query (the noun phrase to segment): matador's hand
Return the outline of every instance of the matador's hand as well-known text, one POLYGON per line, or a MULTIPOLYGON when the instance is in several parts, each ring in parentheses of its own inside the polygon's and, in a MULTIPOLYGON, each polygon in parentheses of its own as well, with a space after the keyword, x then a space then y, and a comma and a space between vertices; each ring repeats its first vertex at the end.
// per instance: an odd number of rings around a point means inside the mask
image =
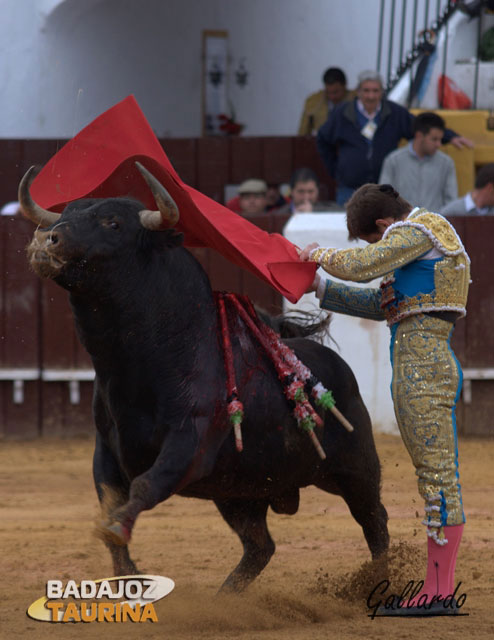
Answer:
POLYGON ((301 252, 299 256, 301 261, 309 261, 309 256, 311 251, 319 247, 319 243, 318 245, 317 241, 306 246, 301 252))
POLYGON ((317 291, 321 279, 318 273, 316 273, 314 279, 312 283, 306 291, 306 293, 308 293, 317 291))

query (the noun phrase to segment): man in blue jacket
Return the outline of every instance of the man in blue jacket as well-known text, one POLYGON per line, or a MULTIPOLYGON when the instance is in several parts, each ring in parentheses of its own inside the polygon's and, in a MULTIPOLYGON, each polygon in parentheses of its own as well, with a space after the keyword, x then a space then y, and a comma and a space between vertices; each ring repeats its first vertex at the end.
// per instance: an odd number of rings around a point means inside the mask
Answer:
MULTIPOLYGON (((319 130, 317 137, 318 150, 330 174, 338 182, 336 200, 341 206, 346 202, 357 188, 366 183, 377 183, 385 156, 396 149, 401 138, 412 139, 414 134, 413 127, 414 116, 405 108, 383 97, 383 83, 380 75, 373 71, 363 71, 358 78, 357 98, 336 107, 332 112, 326 122, 319 130)), ((450 129, 446 129, 443 141, 450 142, 459 148, 473 145, 471 141, 460 136, 450 129)))

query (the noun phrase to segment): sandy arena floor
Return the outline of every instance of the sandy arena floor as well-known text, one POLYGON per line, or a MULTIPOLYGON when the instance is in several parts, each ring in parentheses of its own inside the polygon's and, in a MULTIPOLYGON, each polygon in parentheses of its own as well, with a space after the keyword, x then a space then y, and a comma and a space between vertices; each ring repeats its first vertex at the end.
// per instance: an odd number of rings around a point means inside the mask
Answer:
MULTIPOLYGON (((98 512, 91 474, 92 443, 91 439, 0 443, 0 603, 0 640, 51 638, 127 638, 171 640, 304 640, 366 638, 441 639, 494 637, 494 546, 493 542, 494 488, 494 441, 460 441, 460 470, 468 522, 458 561, 456 576, 468 598, 462 610, 470 616, 425 619, 369 618, 363 597, 358 598, 363 576, 373 572, 365 564, 370 558, 360 527, 355 523, 342 500, 311 487, 302 491, 300 511, 294 516, 269 515, 270 530, 277 545, 276 554, 261 576, 243 596, 215 597, 216 590, 240 558, 240 543, 210 502, 175 497, 139 518, 130 550, 141 571, 170 577, 177 583, 174 592, 156 604, 158 623, 106 623, 54 624, 37 622, 26 617, 26 608, 43 594, 48 579, 94 579, 112 576, 110 558, 102 544, 93 538, 92 529, 98 512)), ((377 436, 377 444, 383 468, 383 501, 389 512, 392 543, 391 570, 396 579, 406 581, 422 577, 425 560, 425 532, 421 525, 422 507, 417 494, 413 469, 399 437, 377 436)))

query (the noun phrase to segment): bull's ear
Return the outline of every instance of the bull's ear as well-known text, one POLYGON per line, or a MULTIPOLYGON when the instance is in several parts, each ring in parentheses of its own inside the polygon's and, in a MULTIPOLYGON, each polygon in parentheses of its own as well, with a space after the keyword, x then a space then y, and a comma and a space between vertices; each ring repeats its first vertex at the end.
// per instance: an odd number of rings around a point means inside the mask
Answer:
POLYGON ((184 238, 184 234, 173 229, 169 229, 171 230, 165 232, 166 234, 166 246, 172 248, 182 246, 184 238))

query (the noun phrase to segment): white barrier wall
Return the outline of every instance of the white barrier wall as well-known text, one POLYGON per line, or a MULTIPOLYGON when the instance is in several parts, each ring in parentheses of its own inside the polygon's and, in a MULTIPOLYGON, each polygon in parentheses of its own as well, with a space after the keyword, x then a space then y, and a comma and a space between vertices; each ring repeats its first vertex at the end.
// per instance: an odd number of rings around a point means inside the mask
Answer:
MULTIPOLYGON (((391 370, 389 354, 390 332, 385 322, 379 322, 338 314, 333 314, 330 327, 331 340, 327 340, 326 344, 338 352, 351 367, 357 379, 362 396, 372 419, 374 430, 397 434, 398 430, 394 416, 390 390, 391 370)), ((318 242, 321 246, 345 248, 365 245, 362 241, 348 241, 345 213, 321 213, 305 214, 301 213, 291 217, 284 229, 285 237, 301 248, 312 242, 318 242)), ((319 307, 315 294, 305 294, 295 306, 285 300, 285 310, 293 308, 308 310, 313 310, 319 307)), ((350 283, 356 286, 379 286, 379 279, 369 283, 350 283)), ((324 270, 320 269, 321 276, 327 276, 324 270)))

